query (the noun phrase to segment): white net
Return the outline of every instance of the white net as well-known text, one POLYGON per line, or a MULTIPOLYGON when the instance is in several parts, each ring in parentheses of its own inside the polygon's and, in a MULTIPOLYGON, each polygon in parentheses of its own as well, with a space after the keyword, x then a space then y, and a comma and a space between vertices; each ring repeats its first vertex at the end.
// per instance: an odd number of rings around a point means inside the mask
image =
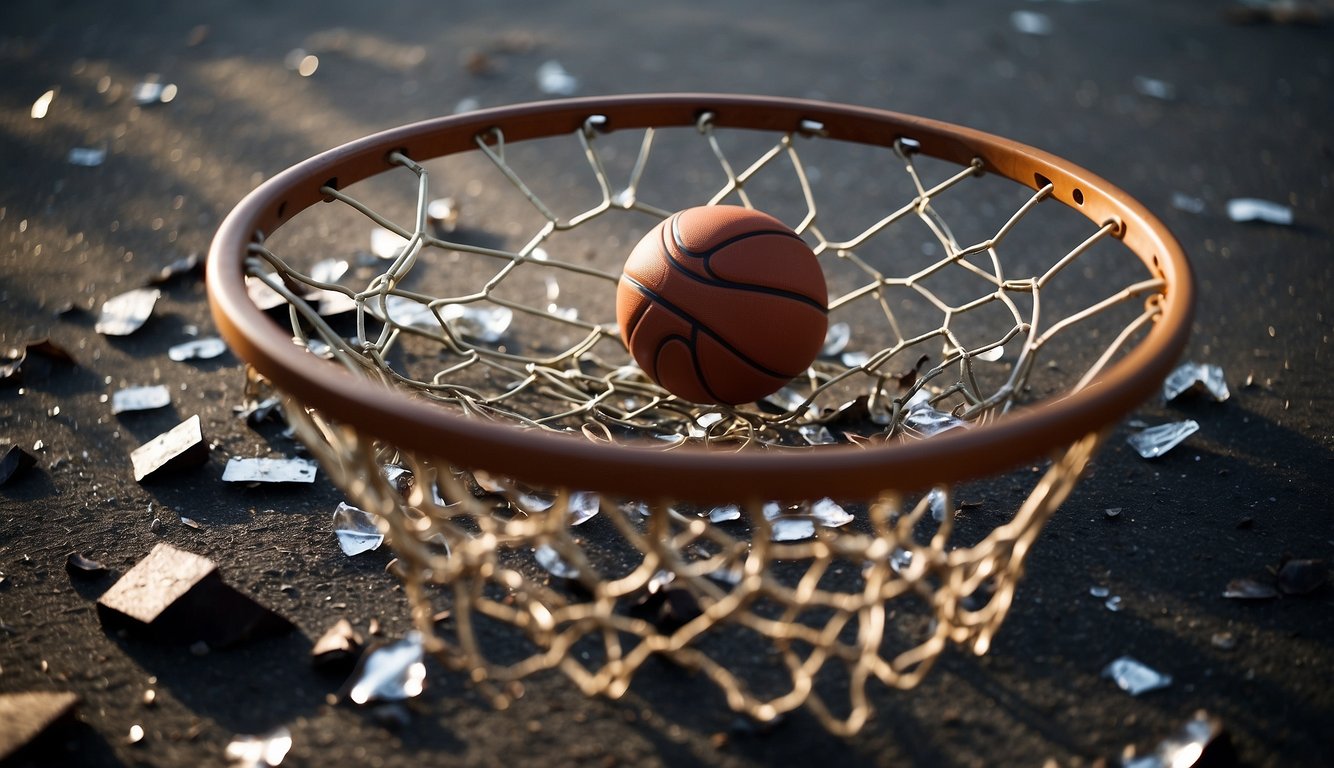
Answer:
MULTIPOLYGON (((826 140, 819 123, 778 134, 718 129, 706 114, 693 127, 607 134, 596 114, 572 135, 509 145, 501 128, 478 133, 475 152, 422 164, 398 153, 399 186, 386 173, 357 189, 324 188, 334 205, 317 206, 252 247, 247 264, 257 304, 284 307, 296 342, 335 365, 399 386, 499 428, 554 431, 593 441, 651 443, 667 450, 814 451, 833 445, 928 439, 946 429, 979 429, 1008 410, 1077 392, 1135 341, 1157 314, 1164 282, 1116 239, 1116 222, 1096 227, 1039 191, 921 156, 908 138, 887 149, 826 140), (820 357, 804 375, 764 401, 735 407, 690 404, 673 397, 633 365, 615 326, 614 292, 623 259, 641 234, 677 209, 719 202, 759 208, 786 221, 822 260, 830 288, 830 333, 820 357), (368 231, 374 231, 371 254, 346 253, 368 231), (441 178, 456 197, 438 200, 431 189, 441 178)), ((779 504, 750 489, 724 505, 681 505, 670 498, 613 498, 595 487, 541 487, 407 450, 289 400, 288 417, 322 464, 360 506, 380 516, 395 550, 417 622, 442 660, 486 685, 558 668, 589 693, 620 695, 649 657, 662 656, 708 676, 733 708, 765 720, 805 704, 834 731, 856 731, 869 716, 868 681, 910 688, 950 642, 984 652, 1010 606, 1025 554, 1097 449, 1096 431, 1053 453, 1048 464, 987 482, 885 490, 875 498, 843 498, 833 477, 826 497, 779 504)))

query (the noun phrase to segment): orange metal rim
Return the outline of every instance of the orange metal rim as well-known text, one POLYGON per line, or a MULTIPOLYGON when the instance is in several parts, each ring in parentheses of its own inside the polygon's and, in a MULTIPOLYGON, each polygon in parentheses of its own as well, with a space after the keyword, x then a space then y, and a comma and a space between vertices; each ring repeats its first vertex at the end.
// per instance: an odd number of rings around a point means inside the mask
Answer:
POLYGON ((375 134, 322 153, 275 176, 242 200, 223 222, 212 243, 207 264, 209 301, 219 332, 237 354, 295 400, 359 431, 411 452, 552 487, 593 490, 629 497, 710 501, 872 498, 888 489, 910 490, 997 473, 1031 462, 1118 421, 1155 392, 1186 346, 1194 304, 1194 284, 1186 255, 1166 227, 1143 206, 1099 176, 1041 150, 973 129, 882 110, 802 100, 732 95, 668 94, 589 98, 518 105, 429 120, 375 134), (388 156, 397 150, 417 161, 475 149, 474 136, 494 126, 503 128, 507 142, 565 134, 580 129, 590 115, 606 117, 599 130, 692 125, 707 111, 716 126, 778 131, 820 130, 827 138, 884 146, 906 137, 919 143, 921 153, 965 165, 980 158, 983 172, 995 173, 1035 189, 1052 183, 1054 197, 1098 224, 1117 221, 1117 236, 1166 282, 1161 314, 1144 338, 1084 389, 1068 397, 1008 415, 979 429, 948 431, 929 440, 873 447, 825 446, 803 450, 723 452, 701 448, 660 449, 603 443, 462 417, 408 392, 368 382, 308 353, 249 300, 243 277, 248 245, 323 198, 321 186, 341 188, 394 167, 388 156))

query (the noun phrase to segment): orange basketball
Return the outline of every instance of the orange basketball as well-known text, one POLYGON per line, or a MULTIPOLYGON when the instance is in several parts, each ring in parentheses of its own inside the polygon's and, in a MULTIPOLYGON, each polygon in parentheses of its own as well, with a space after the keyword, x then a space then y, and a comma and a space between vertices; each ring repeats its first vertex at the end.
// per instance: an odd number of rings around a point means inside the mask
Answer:
POLYGON ((763 398, 805 371, 818 354, 827 331, 827 288, 818 258, 795 232, 770 215, 738 206, 706 206, 682 210, 660 223, 639 242, 629 256, 617 290, 617 317, 623 340, 640 366, 658 383, 677 396, 695 403, 741 404, 763 398))

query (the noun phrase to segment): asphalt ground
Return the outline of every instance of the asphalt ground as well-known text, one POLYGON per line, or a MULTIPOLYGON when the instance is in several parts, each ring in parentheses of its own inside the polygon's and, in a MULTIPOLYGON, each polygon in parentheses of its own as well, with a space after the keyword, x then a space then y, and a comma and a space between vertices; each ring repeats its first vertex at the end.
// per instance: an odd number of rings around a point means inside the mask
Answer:
POLYGON ((285 764, 779 764, 1086 765, 1153 748, 1201 708, 1221 719, 1241 765, 1325 765, 1331 761, 1331 589, 1252 602, 1221 597, 1233 578, 1266 579, 1286 558, 1328 560, 1334 540, 1330 518, 1329 311, 1334 49, 1329 26, 1235 23, 1223 4, 1157 2, 710 4, 635 6, 580 1, 567 4, 229 4, 8 3, 0 11, 0 233, 0 343, 9 348, 47 337, 72 354, 73 366, 33 356, 21 380, 0 387, 0 437, 35 454, 37 466, 0 486, 0 692, 73 691, 83 698, 76 715, 12 758, 15 764, 220 764, 231 736, 288 726, 294 742, 285 764), (857 738, 832 738, 802 713, 762 729, 738 720, 706 686, 664 668, 647 672, 621 701, 586 700, 557 676, 531 681, 512 709, 496 713, 458 677, 432 666, 431 683, 397 727, 370 711, 325 701, 343 681, 310 670, 309 644, 337 617, 396 638, 410 627, 400 589, 384 569, 388 554, 350 560, 335 548, 326 517, 342 495, 323 480, 312 490, 242 490, 219 481, 227 456, 268 455, 281 440, 234 417, 245 379, 235 355, 187 365, 167 359, 166 347, 213 328, 198 274, 167 282, 152 321, 136 335, 115 339, 93 332, 99 305, 190 253, 203 253, 224 214, 261 180, 314 153, 383 128, 451 112, 466 98, 486 107, 544 98, 533 73, 544 61, 559 60, 585 95, 662 91, 715 91, 819 98, 941 118, 1037 145, 1108 177, 1162 217, 1190 253, 1201 292, 1189 358, 1222 366, 1233 393, 1226 403, 1146 404, 1141 419, 1197 418, 1202 430, 1160 461, 1143 462, 1116 432, 1088 477, 1040 537, 1009 620, 984 658, 952 650, 917 690, 876 694, 878 715, 857 738), (161 540, 213 559, 229 582, 288 616, 301 632, 203 656, 108 634, 92 605, 114 579, 72 580, 64 562, 76 550, 123 574, 161 540), (206 465, 181 480, 136 484, 127 455, 140 443, 196 413, 213 448, 206 465), (1132 698, 1099 675, 1107 662, 1126 654, 1172 675, 1170 687, 1132 698), (113 417, 102 397, 123 386, 163 382, 173 391, 172 408, 113 417), (1293 210, 1292 225, 1233 222, 1225 210, 1231 198, 1267 198, 1293 210), (154 74, 178 88, 170 103, 136 106, 131 89, 154 74), (1012 11, 1044 13, 1049 34, 1018 32, 1012 11), (319 57, 318 70, 304 78, 285 62, 297 47, 319 57), (101 165, 80 168, 67 160, 72 147, 105 148, 101 165), (1118 612, 1088 593, 1099 584, 1123 598, 1118 612), (33 103, 54 89, 46 116, 33 118, 33 103))

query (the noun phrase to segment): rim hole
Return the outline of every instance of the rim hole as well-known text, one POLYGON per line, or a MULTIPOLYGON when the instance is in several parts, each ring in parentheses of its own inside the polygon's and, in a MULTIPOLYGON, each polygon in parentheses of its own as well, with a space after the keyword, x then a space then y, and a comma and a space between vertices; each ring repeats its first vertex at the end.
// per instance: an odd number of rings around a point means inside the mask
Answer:
POLYGON ((1035 173, 1034 176, 1035 183, 1038 190, 1051 185, 1054 193, 1054 186, 1050 180, 1045 176, 1039 173, 1035 173))

